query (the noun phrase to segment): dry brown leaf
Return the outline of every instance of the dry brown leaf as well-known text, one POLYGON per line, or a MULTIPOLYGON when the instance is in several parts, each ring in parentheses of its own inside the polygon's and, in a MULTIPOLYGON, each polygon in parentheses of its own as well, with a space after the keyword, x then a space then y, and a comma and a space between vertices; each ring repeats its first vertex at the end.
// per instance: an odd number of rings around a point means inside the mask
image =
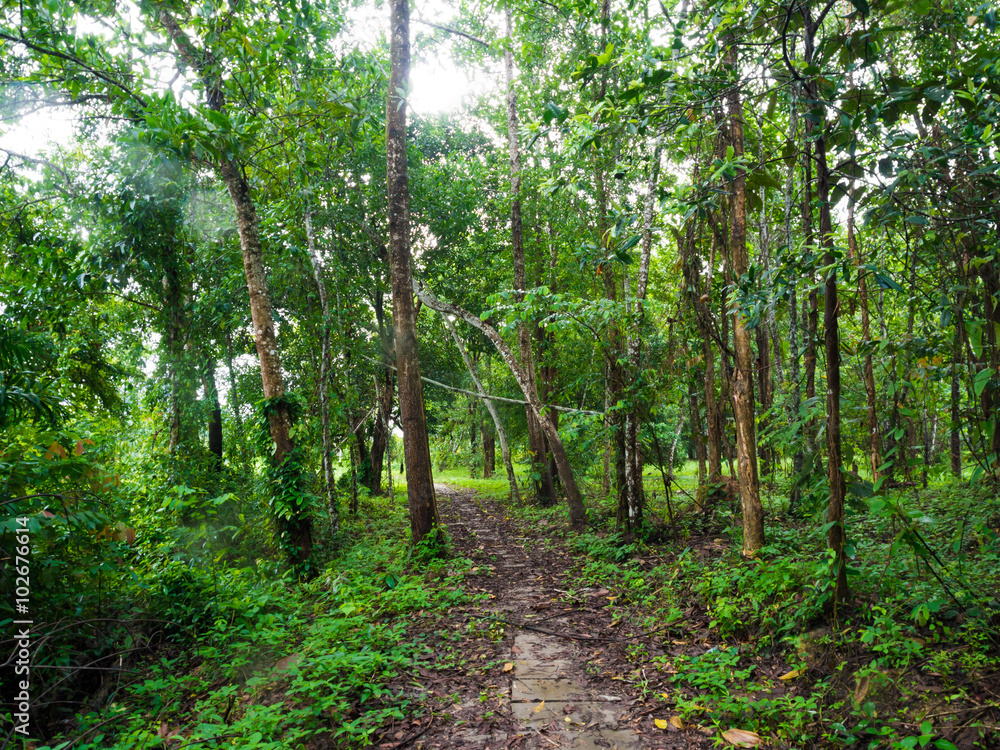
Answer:
POLYGON ((801 669, 795 669, 797 670, 792 670, 781 676, 777 679, 784 680, 791 680, 796 678, 802 675, 805 670, 801 669))
POLYGON ((727 730, 722 734, 723 738, 732 744, 738 747, 756 747, 762 743, 762 739, 757 733, 747 730, 737 729, 733 728, 727 730))
POLYGON ((864 699, 868 692, 870 684, 870 677, 867 676, 861 679, 858 679, 855 692, 854 693, 854 702, 860 704, 864 699))
POLYGON ((506 663, 505 663, 502 669, 503 672, 508 672, 512 670, 513 670, 514 666, 513 662, 508 662, 506 663))
POLYGON ((676 728, 676 729, 680 730, 684 729, 684 725, 680 717, 675 715, 670 718, 670 724, 676 728))

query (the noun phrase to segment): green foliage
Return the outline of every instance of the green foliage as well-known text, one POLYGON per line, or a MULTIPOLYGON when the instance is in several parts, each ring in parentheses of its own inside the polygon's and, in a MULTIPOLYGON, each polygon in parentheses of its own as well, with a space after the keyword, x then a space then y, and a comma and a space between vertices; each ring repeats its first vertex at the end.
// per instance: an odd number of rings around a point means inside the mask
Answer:
POLYGON ((302 418, 303 402, 290 393, 279 397, 266 399, 260 407, 261 415, 258 422, 258 443, 268 462, 267 477, 269 488, 268 502, 271 518, 275 525, 278 546, 297 566, 300 574, 310 576, 312 563, 307 559, 300 559, 300 541, 295 533, 296 525, 309 516, 311 510, 316 504, 316 496, 308 492, 302 460, 303 452, 298 444, 290 451, 284 454, 279 461, 274 458, 279 448, 271 436, 271 418, 283 411, 287 416, 290 424, 289 437, 294 439, 296 432, 296 423, 302 418))
POLYGON ((155 741, 163 723, 191 742, 226 735, 237 739, 241 747, 268 748, 293 747, 319 735, 333 736, 348 746, 363 746, 384 723, 421 713, 420 702, 389 689, 387 685, 419 667, 433 665, 437 655, 409 631, 424 617, 470 601, 460 584, 461 572, 472 566, 468 561, 424 562, 412 569, 406 562, 406 520, 400 507, 384 499, 364 499, 361 517, 345 520, 347 535, 339 556, 308 584, 299 583, 292 573, 279 574, 272 565, 218 568, 209 561, 188 564, 166 559, 151 568, 140 586, 152 608, 176 618, 178 642, 187 647, 178 657, 162 651, 143 678, 122 692, 110 714, 81 716, 79 748, 115 750, 155 741), (384 532, 379 537, 371 533, 376 526, 384 532))

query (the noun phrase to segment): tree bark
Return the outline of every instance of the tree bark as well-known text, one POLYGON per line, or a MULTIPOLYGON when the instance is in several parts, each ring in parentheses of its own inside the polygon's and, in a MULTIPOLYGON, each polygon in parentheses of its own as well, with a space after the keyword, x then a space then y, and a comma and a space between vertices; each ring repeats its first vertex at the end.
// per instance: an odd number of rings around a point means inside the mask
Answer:
MULTIPOLYGON (((824 311, 824 342, 827 381, 826 413, 827 476, 830 495, 826 521, 829 525, 828 546, 834 553, 835 577, 834 603, 842 601, 848 593, 846 571, 844 505, 846 489, 842 468, 840 402, 841 392, 841 378, 838 319, 839 309, 833 233, 830 206, 829 173, 827 162, 825 135, 825 107, 821 104, 815 104, 819 111, 819 131, 815 139, 816 189, 819 206, 819 223, 820 241, 824 251, 824 265, 826 269, 824 311)), ((814 37, 818 25, 812 21, 810 9, 807 4, 803 9, 805 36, 805 59, 807 64, 812 64, 814 37)), ((813 102, 821 102, 814 80, 806 84, 807 97, 813 102)))
MULTIPOLYGON (((736 442, 740 496, 743 512, 743 555, 753 556, 764 544, 763 508, 760 499, 757 460, 757 446, 754 408, 753 357, 751 337, 742 314, 735 307, 732 312, 735 357, 734 378, 731 395, 736 427, 736 442)), ((733 279, 737 285, 748 270, 749 263, 746 240, 746 174, 741 168, 731 186, 730 232, 729 246, 733 279)), ((731 143, 736 160, 744 154, 744 119, 742 102, 738 83, 733 82, 728 95, 731 143)), ((737 65, 736 38, 729 36, 727 62, 735 72, 737 65)))
MULTIPOLYGON (((866 348, 863 365, 863 377, 866 395, 867 413, 867 429, 869 440, 869 460, 873 482, 879 478, 882 461, 881 452, 881 441, 877 416, 877 397, 874 376, 873 358, 870 349, 866 348)), ((848 202, 847 225, 847 242, 849 255, 853 259, 858 275, 858 300, 860 309, 862 329, 862 340, 866 347, 871 344, 870 315, 866 275, 861 268, 862 261, 856 235, 855 218, 855 201, 852 181, 848 202)))
POLYGON ((331 334, 332 320, 322 262, 316 243, 312 219, 312 211, 307 199, 304 212, 304 220, 307 244, 314 280, 318 293, 322 317, 321 351, 318 381, 322 447, 321 466, 331 528, 336 529, 339 523, 339 513, 333 466, 333 443, 330 420, 329 397, 329 382, 331 363, 331 334))
POLYGON ((215 465, 216 471, 221 471, 223 467, 223 435, 222 410, 216 383, 216 372, 214 359, 210 354, 206 359, 204 378, 205 398, 210 406, 208 425, 208 449, 215 457, 215 465))
MULTIPOLYGON (((517 97, 514 85, 514 66, 512 49, 508 46, 504 52, 504 58, 506 89, 508 142, 510 169, 510 196, 511 242, 514 278, 515 301, 519 304, 524 302, 527 282, 524 246, 521 198, 521 162, 518 138, 518 120, 517 97)), ((525 406, 526 412, 533 483, 537 502, 543 505, 552 505, 556 500, 548 467, 546 439, 542 426, 530 406, 525 406)), ((534 357, 529 326, 522 319, 517 322, 517 332, 520 360, 525 376, 529 380, 532 390, 537 390, 534 357)), ((512 38, 512 15, 509 6, 505 11, 506 30, 508 39, 512 38)))
MULTIPOLYGON (((260 363, 264 399, 279 399, 285 395, 285 390, 259 234, 257 213, 250 194, 250 187, 238 165, 229 160, 220 166, 220 175, 226 185, 236 212, 245 274, 247 280, 255 343, 260 363)), ((276 522, 285 535, 294 542, 295 548, 291 555, 293 564, 304 564, 311 556, 313 544, 311 522, 306 508, 295 507, 290 517, 276 516, 276 522)), ((272 461, 279 468, 295 447, 291 434, 291 414, 287 402, 279 401, 268 415, 271 438, 275 446, 272 461)))
POLYGON ((483 436, 483 476, 485 480, 491 478, 495 472, 496 440, 496 433, 488 428, 485 419, 480 423, 480 429, 483 436))
POLYGON ((391 18, 391 75, 387 100, 386 127, 389 243, 394 332, 400 411, 402 424, 412 542, 418 544, 436 528, 438 519, 422 394, 412 290, 409 201, 406 137, 406 101, 400 96, 409 90, 410 49, 408 0, 390 0, 391 18))
MULTIPOLYGON (((240 162, 232 158, 224 158, 216 167, 218 175, 227 188, 235 211, 245 275, 247 282, 255 344, 259 358, 264 398, 275 403, 268 415, 270 435, 275 447, 272 459, 275 466, 280 467, 295 448, 291 435, 291 415, 288 403, 283 400, 285 389, 263 259, 263 248, 260 240, 257 211, 251 195, 251 189, 240 162)), ((196 48, 169 11, 161 9, 159 19, 178 52, 179 58, 196 72, 204 84, 206 104, 212 111, 224 112, 226 105, 221 69, 209 53, 196 48)), ((313 546, 311 521, 307 508, 297 505, 289 509, 290 515, 279 514, 274 517, 280 536, 288 539, 293 548, 288 551, 292 564, 304 565, 311 556, 313 546)))

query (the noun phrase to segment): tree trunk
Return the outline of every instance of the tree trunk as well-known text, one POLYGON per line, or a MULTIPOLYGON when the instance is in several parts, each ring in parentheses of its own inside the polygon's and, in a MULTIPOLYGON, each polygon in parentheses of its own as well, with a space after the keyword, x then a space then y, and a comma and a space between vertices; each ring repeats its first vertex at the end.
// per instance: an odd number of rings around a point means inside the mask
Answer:
POLYGON ((372 445, 367 464, 370 468, 370 474, 366 477, 369 490, 374 495, 382 494, 382 478, 389 440, 391 439, 391 430, 390 426, 395 400, 396 381, 394 375, 394 371, 387 367, 382 370, 382 381, 379 385, 376 379, 376 410, 379 417, 373 420, 372 431, 372 445))
MULTIPOLYGON (((242 415, 242 405, 237 387, 233 358, 233 351, 231 331, 227 329, 225 334, 226 338, 226 348, 225 352, 227 369, 229 377, 229 388, 228 401, 231 407, 236 428, 235 434, 241 436, 245 434, 245 430, 242 415)), ((241 441, 235 441, 240 443, 240 463, 245 469, 247 465, 247 453, 241 441)))
MULTIPOLYGON (((824 344, 827 376, 826 415, 827 475, 830 495, 827 516, 828 528, 828 546, 834 552, 835 579, 834 603, 844 600, 848 591, 846 573, 844 507, 846 488, 842 470, 840 406, 841 382, 838 318, 838 291, 835 267, 834 242, 830 206, 829 175, 827 163, 825 137, 825 107, 818 104, 819 110, 819 132, 815 140, 816 187, 819 210, 820 241, 824 250, 824 264, 826 268, 824 316, 824 344)), ((803 9, 805 36, 805 58, 807 65, 812 63, 814 35, 817 29, 811 18, 810 8, 807 4, 803 9)), ((814 82, 810 81, 806 87, 808 98, 814 102, 821 101, 814 82)))
MULTIPOLYGON (((250 187, 238 165, 228 160, 220 167, 220 174, 227 188, 236 211, 245 275, 247 280, 256 349, 259 357, 264 397, 268 400, 283 399, 285 390, 263 260, 256 209, 250 194, 250 187)), ((312 530, 307 508, 297 503, 288 517, 280 514, 275 516, 280 535, 286 537, 294 547, 290 552, 294 564, 304 564, 312 553, 312 530)), ((288 402, 278 401, 268 415, 270 434, 275 447, 272 461, 279 468, 295 448, 291 435, 291 414, 288 402)))
MULTIPOLYGON (((449 331, 461 355, 476 389, 492 419, 501 447, 501 454, 508 480, 512 498, 519 506, 521 501, 520 494, 512 463, 508 440, 501 420, 493 401, 487 397, 487 392, 477 374, 476 369, 453 325, 446 315, 442 315, 442 319, 449 331)), ((489 451, 486 456, 485 466, 489 468, 489 474, 492 475, 494 464, 493 447, 492 434, 490 440, 489 451)), ((484 434, 484 452, 488 445, 484 434)))
POLYGON ((400 411, 402 424, 412 542, 417 545, 438 525, 437 511, 423 402, 415 324, 411 269, 409 198, 406 139, 406 102, 399 93, 409 91, 410 45, 408 0, 390 0, 391 16, 391 76, 387 100, 386 132, 390 271, 393 302, 393 317, 400 411))
MULTIPOLYGON (((731 395, 736 427, 736 442, 740 499, 743 512, 743 555, 753 556, 764 544, 763 510, 760 498, 757 459, 757 445, 754 406, 754 388, 752 366, 753 355, 751 338, 741 311, 734 309, 732 315, 735 356, 734 380, 731 395)), ((731 228, 729 245, 732 271, 734 282, 739 283, 748 270, 749 264, 746 240, 746 174, 741 170, 732 182, 730 216, 731 228)), ((728 95, 731 143, 737 160, 744 154, 743 109, 739 86, 734 81, 728 95)), ((737 64, 736 38, 729 36, 728 62, 735 71, 737 64)))
MULTIPOLYGON (((520 199, 521 187, 521 163, 518 139, 518 121, 517 98, 514 86, 514 67, 512 50, 508 47, 504 52, 507 110, 508 143, 510 168, 510 194, 511 236, 515 301, 523 304, 526 288, 526 269, 523 236, 522 208, 520 199)), ((531 470, 536 499, 542 505, 554 505, 555 497, 548 466, 544 430, 530 406, 526 406, 531 470)), ((533 389, 537 388, 535 374, 534 358, 529 327, 522 319, 517 322, 517 331, 520 360, 533 389)), ((507 38, 512 39, 512 16, 509 6, 505 11, 507 38)))
POLYGON ((961 357, 962 333, 956 324, 955 340, 953 346, 953 360, 951 370, 950 405, 950 459, 951 471, 956 478, 960 478, 962 474, 960 394, 960 368, 959 364, 961 357))
POLYGON ((484 479, 488 479, 492 477, 495 472, 496 438, 496 432, 489 429, 485 420, 480 423, 480 429, 483 436, 483 475, 484 479))
POLYGON ((184 292, 177 258, 171 249, 163 253, 164 274, 162 280, 164 295, 163 311, 165 315, 166 331, 165 340, 166 360, 169 383, 168 414, 169 427, 168 450, 172 455, 184 440, 183 407, 184 398, 181 392, 185 384, 184 359, 184 339, 187 326, 184 313, 184 292))
MULTIPOLYGON (((863 365, 863 378, 865 387, 867 408, 867 429, 869 440, 869 458, 873 482, 881 476, 879 469, 882 463, 881 452, 881 444, 877 416, 877 397, 874 376, 873 358, 870 349, 866 349, 863 365)), ((865 345, 870 345, 871 340, 870 323, 870 315, 866 275, 861 267, 862 263, 855 230, 855 201, 852 181, 848 202, 847 225, 847 240, 849 256, 853 259, 858 275, 858 298, 861 316, 862 332, 862 340, 865 345)))
POLYGON ((469 472, 470 478, 477 479, 477 469, 479 434, 479 427, 480 420, 477 412, 475 400, 470 399, 468 408, 470 420, 469 425, 469 433, 470 437, 469 448, 469 472))
POLYGON ((322 452, 321 467, 331 527, 335 530, 339 523, 339 514, 333 465, 333 442, 330 421, 329 396, 329 382, 331 363, 331 330, 332 322, 322 261, 316 244, 311 209, 307 199, 304 214, 304 220, 308 250, 315 284, 317 288, 322 316, 321 353, 318 380, 318 389, 320 412, 322 452))
MULTIPOLYGON (((228 191, 235 211, 245 275, 247 282, 255 344, 259 359, 264 398, 274 405, 268 412, 269 432, 275 447, 272 457, 273 466, 280 468, 295 448, 291 435, 291 412, 285 391, 263 258, 263 250, 259 234, 258 217, 242 164, 228 156, 216 165, 217 172, 228 191)), ((226 104, 220 68, 210 64, 211 55, 200 54, 170 11, 163 8, 159 14, 160 21, 175 47, 181 60, 198 74, 204 84, 206 104, 212 111, 225 112, 226 104)), ((304 496, 300 492, 291 506, 273 516, 280 536, 293 565, 304 565, 310 558, 313 546, 311 520, 303 501, 304 496)))
POLYGON ((205 398, 210 406, 210 411, 208 423, 208 449, 215 457, 215 465, 216 471, 221 471, 223 467, 223 435, 222 410, 216 383, 215 359, 210 354, 206 359, 204 378, 205 398))
POLYGON ((482 332, 490 339, 514 376, 527 402, 541 425, 553 455, 561 482, 566 495, 570 521, 574 528, 581 529, 585 522, 585 508, 583 498, 578 486, 563 445, 551 415, 551 410, 545 409, 537 394, 534 382, 529 380, 523 367, 495 327, 457 306, 440 301, 427 291, 420 289, 414 280, 414 290, 423 303, 432 309, 460 317, 473 327, 482 332))
POLYGON ((701 419, 698 395, 696 389, 692 388, 689 393, 690 407, 690 427, 692 439, 695 450, 695 457, 698 462, 698 486, 704 485, 706 481, 706 456, 704 435, 701 425, 701 419))
MULTIPOLYGON (((642 240, 634 301, 628 311, 632 321, 627 337, 627 349, 629 365, 629 384, 633 389, 641 369, 642 332, 645 318, 644 304, 648 285, 649 269, 651 257, 657 186, 659 179, 661 148, 658 142, 653 149, 644 208, 642 240)), ((630 529, 641 528, 643 521, 642 509, 643 495, 643 462, 638 438, 640 421, 646 411, 645 405, 640 403, 638 394, 632 393, 631 404, 625 420, 626 503, 630 529)), ((629 292, 630 286, 626 275, 625 290, 629 292)))

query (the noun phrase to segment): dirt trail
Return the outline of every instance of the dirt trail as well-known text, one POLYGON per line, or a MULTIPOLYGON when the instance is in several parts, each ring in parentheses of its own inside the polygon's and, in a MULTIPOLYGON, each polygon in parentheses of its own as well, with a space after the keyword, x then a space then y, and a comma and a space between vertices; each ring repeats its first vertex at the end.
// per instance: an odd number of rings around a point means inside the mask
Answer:
POLYGON ((643 702, 625 651, 630 640, 612 620, 607 591, 597 588, 569 591, 567 571, 574 559, 559 546, 545 546, 535 530, 519 528, 503 516, 503 510, 468 491, 437 485, 441 518, 447 528, 456 554, 470 558, 477 566, 466 585, 489 596, 479 609, 455 613, 454 632, 473 630, 491 633, 493 641, 481 637, 469 657, 480 661, 495 660, 497 668, 480 675, 458 670, 430 692, 455 700, 411 742, 413 747, 458 750, 538 749, 545 748, 647 750, 698 747, 703 739, 685 733, 670 734, 654 726, 653 719, 670 715, 649 702, 643 702))

